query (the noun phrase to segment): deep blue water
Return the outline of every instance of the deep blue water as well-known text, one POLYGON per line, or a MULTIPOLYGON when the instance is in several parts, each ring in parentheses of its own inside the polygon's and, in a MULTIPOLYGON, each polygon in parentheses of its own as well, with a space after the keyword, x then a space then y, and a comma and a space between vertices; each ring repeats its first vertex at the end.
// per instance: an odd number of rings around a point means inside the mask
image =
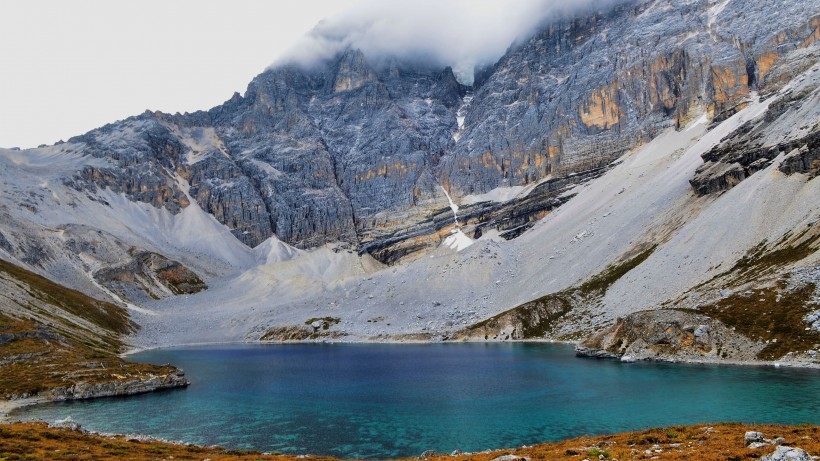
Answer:
POLYGON ((517 343, 507 344, 347 345, 252 345, 152 350, 131 357, 135 360, 156 363, 172 363, 184 368, 192 384, 189 388, 130 397, 44 405, 28 408, 16 416, 49 420, 71 416, 86 427, 97 431, 146 434, 193 443, 290 453, 305 453, 364 458, 415 456, 428 449, 446 453, 455 449, 474 451, 536 443, 583 435, 615 432, 667 425, 729 421, 765 423, 820 423, 820 371, 810 370, 647 363, 622 364, 616 361, 575 358, 571 346, 517 343))

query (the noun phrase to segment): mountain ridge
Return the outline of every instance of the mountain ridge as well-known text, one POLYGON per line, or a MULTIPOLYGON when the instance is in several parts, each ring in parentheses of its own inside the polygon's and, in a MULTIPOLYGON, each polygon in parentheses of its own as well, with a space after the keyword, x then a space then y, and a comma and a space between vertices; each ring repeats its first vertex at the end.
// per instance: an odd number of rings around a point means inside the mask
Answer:
POLYGON ((820 47, 820 11, 815 5, 789 0, 751 5, 737 1, 637 0, 619 4, 613 10, 552 22, 513 47, 469 88, 459 83, 452 70, 388 60, 373 66, 360 50, 349 49, 311 70, 288 65, 265 71, 221 106, 189 114, 146 113, 110 124, 58 145, 24 151, 0 150, 1 201, 0 255, 82 291, 129 305, 138 322, 146 326, 136 339, 141 345, 263 338, 273 328, 299 326, 311 318, 340 318, 331 330, 348 339, 389 340, 417 335, 436 341, 539 298, 577 286, 650 245, 658 249, 593 299, 587 299, 545 324, 527 326, 551 339, 574 339, 615 324, 616 318, 667 304, 691 307, 686 295, 713 296, 715 291, 773 283, 796 268, 818 264, 816 248, 797 260, 780 263, 761 280, 745 279, 725 288, 721 278, 701 286, 761 243, 774 252, 788 231, 801 232, 817 217, 816 145, 820 47), (158 300, 121 297, 145 288, 117 285, 118 295, 94 277, 108 269, 139 266, 135 255, 155 254, 189 271, 209 289, 158 300), (778 204, 785 197, 797 197, 802 203, 778 204))

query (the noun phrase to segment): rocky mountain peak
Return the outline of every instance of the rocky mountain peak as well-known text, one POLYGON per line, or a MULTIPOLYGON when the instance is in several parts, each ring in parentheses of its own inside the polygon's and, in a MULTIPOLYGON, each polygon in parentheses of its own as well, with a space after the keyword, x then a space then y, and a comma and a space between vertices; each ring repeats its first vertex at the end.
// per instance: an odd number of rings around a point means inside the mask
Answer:
POLYGON ((336 71, 333 86, 334 91, 345 91, 358 88, 368 82, 377 80, 377 75, 367 62, 364 55, 360 49, 348 49, 341 54, 341 56, 336 66, 336 71))

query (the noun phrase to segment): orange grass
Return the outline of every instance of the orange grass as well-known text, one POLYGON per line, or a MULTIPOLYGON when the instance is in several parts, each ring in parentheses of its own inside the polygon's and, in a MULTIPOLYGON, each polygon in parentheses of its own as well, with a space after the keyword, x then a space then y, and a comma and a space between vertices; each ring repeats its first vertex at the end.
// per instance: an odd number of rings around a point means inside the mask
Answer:
MULTIPOLYGON (((454 456, 447 454, 436 455, 426 458, 432 461, 440 460, 459 461, 464 460, 487 461, 508 454, 533 460, 578 461, 585 459, 649 460, 736 461, 756 459, 775 450, 772 446, 752 450, 744 446, 744 432, 751 430, 762 431, 767 438, 784 437, 787 445, 803 448, 812 455, 820 454, 820 427, 812 425, 789 426, 725 424, 678 426, 594 437, 586 436, 559 442, 542 444, 524 448, 498 450, 454 456)), ((304 459, 286 455, 265 455, 255 452, 226 450, 222 448, 190 446, 152 441, 139 441, 121 436, 107 436, 84 434, 64 429, 50 429, 43 423, 17 423, 0 426, 0 459, 5 460, 200 460, 271 460, 278 461, 304 459)), ((326 457, 309 457, 313 460, 331 460, 326 457)))

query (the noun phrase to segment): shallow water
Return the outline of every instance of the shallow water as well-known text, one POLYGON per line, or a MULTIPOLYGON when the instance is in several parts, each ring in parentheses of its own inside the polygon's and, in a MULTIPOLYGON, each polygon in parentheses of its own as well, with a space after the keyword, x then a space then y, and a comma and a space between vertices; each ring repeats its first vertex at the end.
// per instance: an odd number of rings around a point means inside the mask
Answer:
POLYGON ((362 458, 416 456, 428 449, 446 453, 453 450, 476 451, 556 440, 587 434, 608 433, 659 426, 728 421, 764 423, 820 423, 820 370, 646 363, 623 364, 617 361, 575 358, 569 345, 518 343, 513 344, 333 345, 246 345, 155 350, 132 356, 133 360, 157 363, 172 363, 183 368, 193 384, 189 388, 130 397, 43 405, 23 409, 14 415, 26 419, 58 420, 70 415, 87 428, 97 431, 144 434, 192 443, 290 453, 305 453, 362 458))

